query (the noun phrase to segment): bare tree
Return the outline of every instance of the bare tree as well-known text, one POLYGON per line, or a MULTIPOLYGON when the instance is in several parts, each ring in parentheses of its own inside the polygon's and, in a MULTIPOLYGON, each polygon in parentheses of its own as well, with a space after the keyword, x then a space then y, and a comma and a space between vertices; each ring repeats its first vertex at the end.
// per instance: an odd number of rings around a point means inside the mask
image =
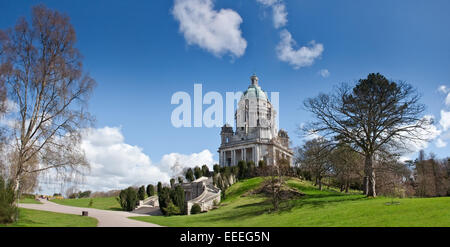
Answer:
POLYGON ((18 192, 21 178, 32 173, 38 173, 52 169, 58 173, 79 172, 82 167, 89 167, 84 154, 80 147, 81 130, 89 125, 92 119, 87 111, 87 102, 95 84, 94 80, 83 72, 81 53, 74 46, 76 41, 75 30, 69 21, 69 17, 56 11, 49 9, 41 4, 32 8, 31 24, 24 18, 20 18, 14 28, 4 32, 7 37, 0 40, 1 54, 0 77, 6 84, 9 99, 17 105, 19 111, 7 116, 14 120, 10 132, 12 147, 12 161, 10 170, 18 192))
POLYGON ((448 164, 448 161, 443 160, 441 161, 435 158, 434 154, 431 154, 428 159, 425 159, 425 155, 422 150, 420 153, 419 159, 414 162, 414 174, 416 185, 416 195, 422 197, 446 196, 450 194, 450 172, 448 164))
POLYGON ((274 211, 278 211, 280 202, 282 201, 281 195, 285 181, 285 176, 288 176, 290 171, 290 164, 288 160, 284 159, 277 159, 275 164, 265 167, 262 171, 265 178, 265 183, 269 191, 271 202, 273 206, 274 211))
POLYGON ((329 142, 323 138, 316 138, 306 142, 302 147, 298 149, 298 153, 296 158, 298 164, 298 168, 303 171, 309 172, 314 180, 315 186, 319 186, 319 190, 322 190, 322 183, 324 178, 330 175, 332 168, 331 155, 332 147, 329 142))
POLYGON ((332 151, 330 159, 331 159, 334 179, 335 179, 340 188, 341 192, 345 190, 346 194, 347 193, 351 184, 359 184, 362 179, 364 171, 364 157, 358 153, 353 150, 352 148, 345 144, 336 146, 338 147, 332 151))
POLYGON ((432 120, 421 116, 426 106, 419 103, 420 96, 410 85, 403 82, 388 81, 382 74, 368 74, 367 79, 362 79, 352 88, 344 83, 336 88, 336 92, 332 94, 321 94, 314 98, 307 99, 304 103, 305 108, 313 114, 315 120, 307 125, 302 130, 308 133, 320 134, 325 137, 332 137, 334 141, 350 144, 354 150, 364 155, 365 162, 364 193, 368 196, 376 197, 375 180, 375 171, 373 165, 374 154, 381 149, 405 149, 411 141, 421 141, 425 139, 423 134, 428 131, 428 127, 432 120))
POLYGON ((382 152, 378 152, 375 158, 375 169, 378 175, 376 179, 377 192, 385 196, 398 197, 403 197, 408 195, 412 195, 412 189, 409 182, 412 175, 411 171, 405 163, 399 161, 399 155, 390 153, 382 152))

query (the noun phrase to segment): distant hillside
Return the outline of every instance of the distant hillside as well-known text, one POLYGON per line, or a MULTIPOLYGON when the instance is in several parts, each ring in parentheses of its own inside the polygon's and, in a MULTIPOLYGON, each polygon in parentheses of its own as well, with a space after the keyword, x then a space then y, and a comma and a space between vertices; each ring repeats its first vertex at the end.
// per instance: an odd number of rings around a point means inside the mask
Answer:
POLYGON ((385 205, 393 199, 382 197, 369 199, 358 193, 346 194, 333 189, 320 191, 309 182, 293 178, 289 180, 286 185, 306 195, 293 199, 284 201, 279 212, 269 213, 271 205, 267 197, 262 194, 249 193, 261 186, 264 178, 258 177, 239 182, 230 187, 226 192, 226 199, 222 201, 220 208, 199 215, 166 217, 162 216, 155 216, 133 217, 135 219, 167 226, 204 227, 211 227, 227 226, 234 227, 257 226, 330 226, 394 227, 399 226, 445 226, 450 227, 450 197, 430 198, 416 198, 394 199, 399 205, 385 205))

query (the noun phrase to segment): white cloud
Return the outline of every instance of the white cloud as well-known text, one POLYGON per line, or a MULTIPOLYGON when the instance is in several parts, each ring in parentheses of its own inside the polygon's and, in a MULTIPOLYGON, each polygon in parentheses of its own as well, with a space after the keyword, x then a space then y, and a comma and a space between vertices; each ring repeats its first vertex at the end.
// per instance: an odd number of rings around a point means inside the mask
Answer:
POLYGON ((450 106, 450 87, 449 89, 446 85, 442 85, 438 87, 438 91, 444 94, 446 94, 446 95, 445 102, 444 100, 446 106, 450 106))
POLYGON ((427 147, 429 142, 437 138, 442 132, 442 131, 437 128, 436 125, 433 124, 434 120, 434 116, 430 115, 426 115, 422 118, 426 119, 429 124, 425 126, 423 130, 418 130, 417 135, 418 136, 423 140, 412 144, 413 147, 415 147, 415 150, 418 151, 427 147))
MULTIPOLYGON (((81 146, 91 167, 81 183, 76 183, 81 190, 103 191, 123 189, 129 186, 155 184, 160 181, 164 183, 168 183, 171 177, 179 174, 186 167, 202 166, 204 164, 208 165, 212 170, 212 165, 216 163, 213 158, 213 154, 208 150, 204 150, 198 153, 187 154, 173 153, 164 155, 159 163, 153 163, 149 156, 138 146, 127 144, 123 135, 119 127, 105 127, 96 129, 92 128, 84 130, 81 146)), ((65 184, 64 181, 56 181, 54 173, 42 177, 41 186, 42 191, 50 193, 60 191, 63 187, 66 189, 74 184, 65 184), (59 183, 61 184, 55 187, 59 183)))
POLYGON ((284 4, 276 4, 275 6, 274 4, 272 8, 273 12, 273 18, 274 26, 275 28, 279 28, 285 26, 287 22, 287 13, 286 8, 284 4))
POLYGON ((438 91, 443 92, 441 93, 446 93, 450 92, 450 90, 447 86, 443 85, 441 85, 440 87, 439 85, 438 91))
POLYGON ((277 2, 279 0, 258 0, 256 1, 266 6, 271 6, 277 2))
POLYGON ((176 153, 172 153, 164 155, 160 161, 160 165, 162 169, 166 168, 170 169, 172 175, 180 175, 184 168, 191 168, 197 166, 207 165, 211 169, 216 162, 213 158, 213 154, 208 150, 204 150, 199 153, 195 153, 188 155, 176 153))
POLYGON ((316 44, 315 41, 311 41, 308 46, 303 46, 296 50, 294 47, 297 45, 291 34, 285 29, 280 32, 281 41, 276 48, 278 58, 282 61, 287 62, 295 68, 293 69, 300 69, 298 68, 309 66, 313 64, 315 59, 319 58, 322 53, 324 49, 322 44, 316 44))
POLYGON ((287 21, 287 14, 286 7, 283 1, 281 0, 258 0, 256 1, 266 7, 271 7, 272 9, 272 16, 274 27, 278 29, 286 25, 287 21))
POLYGON ((185 39, 189 45, 197 45, 219 57, 230 52, 231 56, 239 57, 243 55, 247 46, 246 40, 242 37, 242 33, 240 29, 240 25, 243 21, 240 15, 236 12, 230 9, 221 9, 217 11, 213 9, 213 4, 212 0, 176 0, 172 12, 176 20, 180 23, 179 31, 183 34, 185 39))
POLYGON ((440 122, 439 122, 443 129, 445 131, 450 128, 450 112, 443 110, 440 111, 441 117, 440 122))
POLYGON ((122 189, 131 185, 139 185, 153 183, 160 181, 164 182, 168 182, 170 178, 168 174, 163 172, 156 166, 152 162, 149 156, 144 153, 140 147, 131 145, 124 142, 124 138, 119 127, 106 127, 98 129, 88 129, 84 132, 81 146, 85 152, 87 160, 91 165, 91 171, 86 177, 85 188, 93 190, 99 190, 104 191, 114 189, 122 189))
POLYGON ((324 78, 326 78, 330 76, 330 71, 329 73, 328 69, 321 69, 319 72, 320 75, 324 78))
POLYGON ((435 147, 442 148, 447 146, 447 143, 440 138, 439 137, 436 141, 435 145, 437 146, 435 147))

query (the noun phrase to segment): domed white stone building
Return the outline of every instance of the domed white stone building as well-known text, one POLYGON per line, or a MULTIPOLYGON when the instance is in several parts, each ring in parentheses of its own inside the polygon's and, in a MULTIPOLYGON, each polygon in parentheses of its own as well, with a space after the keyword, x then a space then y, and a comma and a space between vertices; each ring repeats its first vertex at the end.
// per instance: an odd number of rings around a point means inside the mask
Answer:
POLYGON ((236 165, 241 160, 252 161, 257 165, 260 160, 264 160, 267 165, 271 165, 276 164, 277 160, 284 159, 288 160, 291 165, 292 163, 293 152, 289 147, 289 138, 286 131, 282 130, 277 131, 276 120, 276 113, 266 94, 258 84, 258 77, 254 75, 250 77, 252 83, 243 94, 239 102, 235 115, 236 130, 234 131, 232 127, 227 124, 222 127, 221 136, 221 145, 218 150, 220 166, 231 166, 236 165))

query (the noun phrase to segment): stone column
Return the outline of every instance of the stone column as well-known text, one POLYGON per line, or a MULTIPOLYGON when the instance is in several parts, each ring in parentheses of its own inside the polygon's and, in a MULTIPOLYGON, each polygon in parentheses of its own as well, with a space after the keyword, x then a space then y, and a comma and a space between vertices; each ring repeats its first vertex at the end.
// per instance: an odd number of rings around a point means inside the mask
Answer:
POLYGON ((260 153, 259 146, 257 145, 255 145, 255 165, 257 166, 260 159, 260 153))
POLYGON ((236 155, 235 150, 232 150, 232 164, 230 165, 234 166, 236 163, 236 155))
POLYGON ((246 148, 243 148, 243 160, 246 161, 246 148))
POLYGON ((255 144, 252 148, 252 159, 255 164, 256 162, 256 146, 255 144))

